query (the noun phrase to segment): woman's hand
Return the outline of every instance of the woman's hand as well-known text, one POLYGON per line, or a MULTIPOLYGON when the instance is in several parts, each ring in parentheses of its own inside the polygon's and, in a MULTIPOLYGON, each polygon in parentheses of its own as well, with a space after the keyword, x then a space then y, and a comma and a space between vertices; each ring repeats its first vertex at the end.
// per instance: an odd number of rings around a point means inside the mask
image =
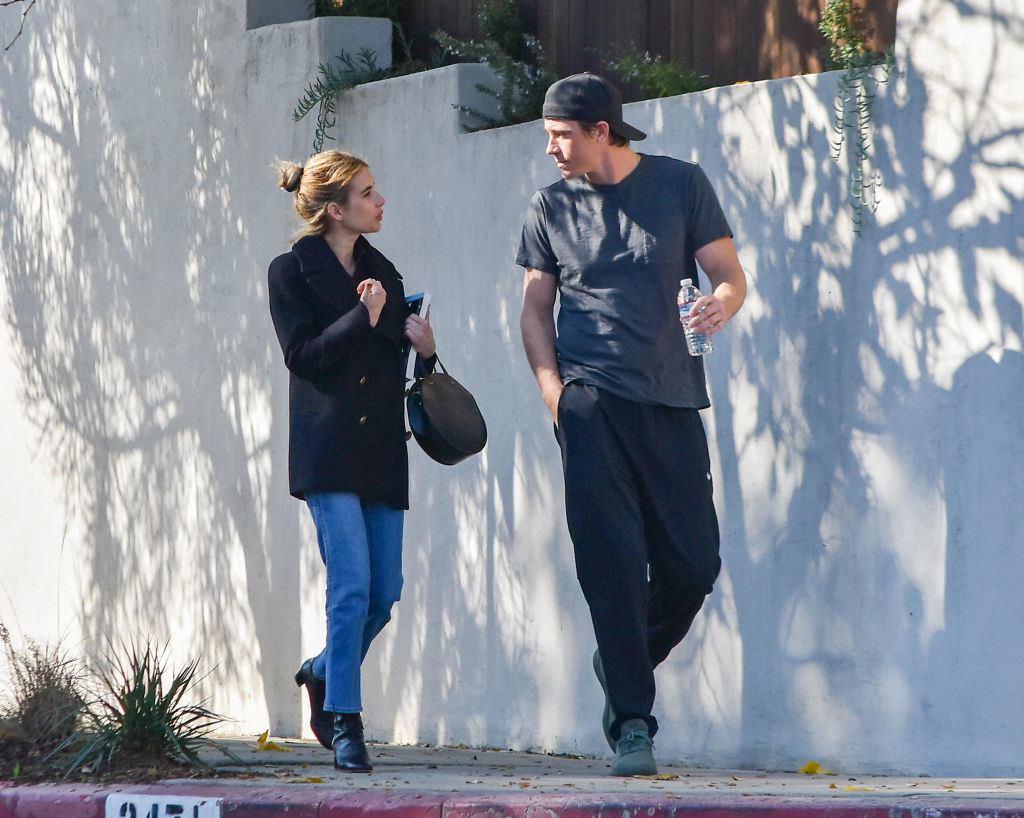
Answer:
POLYGON ((362 281, 357 285, 356 289, 360 296, 360 300, 366 307, 369 313, 370 326, 375 327, 386 301, 386 291, 378 280, 368 278, 362 281))
POLYGON ((428 307, 426 315, 422 316, 414 314, 407 317, 405 324, 405 333, 419 357, 425 359, 431 358, 436 353, 436 346, 431 326, 429 321, 430 307, 428 307))

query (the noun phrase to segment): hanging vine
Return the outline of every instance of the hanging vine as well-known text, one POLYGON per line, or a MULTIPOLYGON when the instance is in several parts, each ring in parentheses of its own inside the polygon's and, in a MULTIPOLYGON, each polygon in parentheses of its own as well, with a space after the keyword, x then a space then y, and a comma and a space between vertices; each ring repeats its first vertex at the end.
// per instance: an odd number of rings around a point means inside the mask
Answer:
POLYGON ((296 123, 316 109, 316 124, 312 146, 314 154, 321 151, 325 141, 334 139, 328 131, 335 126, 337 105, 346 92, 357 85, 425 70, 441 64, 430 65, 412 57, 412 46, 397 18, 400 0, 345 0, 344 5, 341 0, 316 0, 315 11, 318 16, 351 15, 392 17, 392 54, 405 54, 402 60, 383 68, 378 66, 376 52, 364 46, 355 57, 343 50, 335 59, 335 64, 323 63, 318 64, 317 77, 311 82, 293 110, 292 117, 296 123))
POLYGON ((375 52, 365 47, 356 59, 343 50, 336 58, 337 66, 321 63, 318 67, 318 76, 308 87, 293 111, 293 121, 299 121, 315 109, 317 118, 313 141, 313 153, 321 152, 325 139, 332 139, 328 132, 336 123, 335 113, 338 99, 346 91, 360 84, 383 78, 386 71, 377 66, 375 52))
POLYGON ((832 158, 838 163, 845 145, 849 161, 849 176, 847 194, 853 213, 854 232, 860 235, 865 210, 874 213, 877 208, 880 176, 870 165, 872 127, 872 110, 878 82, 888 82, 893 64, 892 49, 880 52, 867 49, 865 42, 870 33, 865 23, 862 9, 852 5, 851 0, 827 0, 819 26, 829 43, 828 63, 830 68, 844 70, 839 79, 833 114, 832 158))

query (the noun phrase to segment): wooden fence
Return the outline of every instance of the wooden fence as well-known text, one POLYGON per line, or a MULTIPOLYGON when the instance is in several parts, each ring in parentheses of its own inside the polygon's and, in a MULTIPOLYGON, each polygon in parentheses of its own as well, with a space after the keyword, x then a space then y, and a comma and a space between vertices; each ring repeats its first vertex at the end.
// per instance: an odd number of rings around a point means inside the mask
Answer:
MULTIPOLYGON (((632 45, 710 77, 715 85, 822 71, 821 52, 828 47, 817 26, 825 0, 519 0, 523 28, 537 35, 559 76, 585 70, 606 71, 604 59, 620 48, 632 45)), ((439 28, 462 40, 481 37, 475 18, 481 0, 410 0, 409 33, 418 56, 426 56, 432 44, 431 34, 439 28)), ((894 43, 897 0, 861 0, 865 18, 874 33, 868 45, 878 50, 894 43)))

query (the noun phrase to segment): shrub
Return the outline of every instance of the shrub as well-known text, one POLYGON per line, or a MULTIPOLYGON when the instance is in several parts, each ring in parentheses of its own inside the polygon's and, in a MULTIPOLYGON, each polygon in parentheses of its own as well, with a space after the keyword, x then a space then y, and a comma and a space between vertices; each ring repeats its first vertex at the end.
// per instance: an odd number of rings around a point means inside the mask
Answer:
POLYGON ((84 673, 77 661, 69 657, 60 645, 48 649, 30 641, 24 650, 14 649, 8 629, 0 623, 0 638, 7 661, 10 687, 0 707, 0 742, 6 742, 9 748, 16 743, 29 759, 44 756, 65 744, 76 731, 85 708, 83 689, 84 673))
POLYGON ((707 89, 712 86, 708 77, 684 68, 657 55, 652 56, 649 52, 642 52, 634 46, 628 48, 620 48, 611 59, 606 61, 608 68, 625 86, 628 92, 626 96, 635 99, 648 99, 679 95, 707 89))
POLYGON ((395 22, 400 23, 404 20, 407 13, 407 3, 402 0, 314 0, 312 9, 315 16, 356 16, 389 18, 395 22))
POLYGON ((413 59, 410 43, 405 34, 409 13, 408 0, 314 0, 312 10, 315 16, 353 16, 387 18, 391 20, 393 29, 392 40, 392 68, 388 70, 387 76, 396 76, 426 69, 426 64, 413 59))
POLYGON ((530 121, 541 117, 544 96, 549 85, 557 79, 537 38, 523 32, 516 0, 484 0, 477 15, 477 21, 483 33, 483 42, 458 40, 445 32, 436 32, 435 39, 446 53, 453 57, 478 61, 492 68, 499 77, 500 87, 496 89, 484 84, 476 84, 478 90, 496 99, 498 104, 498 116, 490 116, 471 106, 455 105, 456 109, 479 120, 481 125, 466 128, 473 131, 530 121))
POLYGON ((823 59, 829 69, 849 69, 878 64, 886 61, 886 52, 880 52, 867 49, 866 40, 871 36, 872 32, 866 20, 863 8, 856 6, 849 0, 827 0, 819 22, 819 29, 829 43, 829 48, 823 59))
POLYGON ((204 706, 185 701, 195 684, 198 662, 193 660, 167 680, 166 664, 160 652, 148 643, 142 648, 126 648, 124 657, 110 657, 97 679, 90 677, 78 661, 68 656, 60 646, 44 648, 31 641, 23 651, 14 648, 8 630, 0 623, 0 638, 9 668, 10 687, 0 701, 0 778, 47 779, 130 773, 137 778, 141 769, 156 776, 171 766, 207 766, 197 753, 204 746, 213 746, 233 758, 231 753, 206 736, 209 730, 223 719, 204 706))

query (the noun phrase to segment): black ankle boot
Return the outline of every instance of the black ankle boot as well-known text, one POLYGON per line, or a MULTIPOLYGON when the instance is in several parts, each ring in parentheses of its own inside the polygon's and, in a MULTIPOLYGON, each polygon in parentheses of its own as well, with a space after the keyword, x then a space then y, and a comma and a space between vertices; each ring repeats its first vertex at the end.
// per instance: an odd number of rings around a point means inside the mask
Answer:
POLYGON ((372 766, 365 743, 362 720, 360 713, 334 713, 333 734, 334 765, 336 769, 351 772, 372 772, 372 766))
POLYGON ((308 694, 311 714, 310 721, 310 727, 315 736, 322 746, 329 750, 333 749, 333 714, 324 711, 323 707, 325 699, 326 689, 325 681, 316 677, 312 671, 313 658, 306 660, 295 675, 295 681, 298 686, 305 686, 308 694))

